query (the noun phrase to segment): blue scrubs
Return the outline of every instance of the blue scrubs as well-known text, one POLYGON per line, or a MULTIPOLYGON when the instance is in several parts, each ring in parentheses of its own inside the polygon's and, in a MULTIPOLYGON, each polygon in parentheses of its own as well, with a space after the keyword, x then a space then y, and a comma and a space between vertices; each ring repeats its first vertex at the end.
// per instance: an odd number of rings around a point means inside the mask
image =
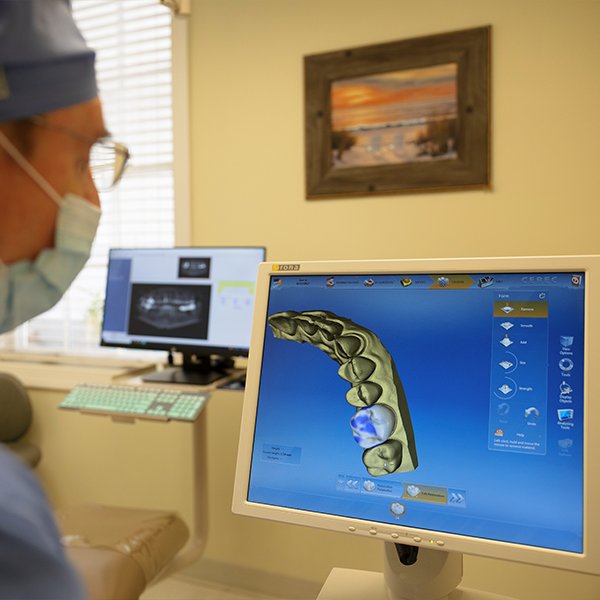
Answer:
POLYGON ((68 561, 60 541, 60 535, 47 499, 34 474, 17 460, 6 448, 0 446, 0 598, 15 600, 75 600, 87 597, 78 575, 68 561))

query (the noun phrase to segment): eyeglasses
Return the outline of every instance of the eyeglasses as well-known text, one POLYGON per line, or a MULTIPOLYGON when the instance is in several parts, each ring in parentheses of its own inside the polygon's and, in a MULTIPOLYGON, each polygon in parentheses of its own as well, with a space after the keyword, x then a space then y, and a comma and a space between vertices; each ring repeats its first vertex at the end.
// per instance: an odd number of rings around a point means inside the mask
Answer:
POLYGON ((96 186, 99 191, 105 191, 115 186, 120 180, 124 172, 130 156, 128 148, 123 144, 116 142, 109 138, 103 138, 92 145, 90 156, 90 170, 96 186))
POLYGON ((65 127, 48 123, 41 117, 31 117, 29 120, 32 124, 52 130, 64 133, 91 145, 89 160, 89 166, 96 188, 100 191, 107 191, 116 185, 123 175, 130 156, 129 150, 126 146, 107 137, 96 140, 65 127))

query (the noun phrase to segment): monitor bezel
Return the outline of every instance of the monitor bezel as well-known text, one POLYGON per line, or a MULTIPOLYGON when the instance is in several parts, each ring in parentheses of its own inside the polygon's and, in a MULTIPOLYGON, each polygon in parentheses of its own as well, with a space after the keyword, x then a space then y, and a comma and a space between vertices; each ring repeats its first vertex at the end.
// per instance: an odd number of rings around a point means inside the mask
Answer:
POLYGON ((600 470, 594 470, 589 457, 600 456, 600 436, 594 436, 591 423, 600 424, 600 406, 594 406, 590 399, 600 395, 600 378, 590 366, 600 359, 600 263, 598 255, 574 256, 521 256, 505 257, 394 259, 347 261, 320 261, 273 263, 262 263, 259 268, 254 314, 232 505, 233 512, 237 514, 334 531, 367 538, 482 556, 600 575, 600 515, 593 508, 593 499, 600 495, 600 470), (387 274, 415 275, 419 274, 498 273, 502 272, 548 273, 553 272, 583 272, 585 276, 585 360, 584 387, 583 520, 584 546, 581 554, 403 526, 255 503, 247 500, 249 486, 254 432, 271 277, 284 277, 292 275, 387 274))
POLYGON ((249 346, 231 346, 205 345, 179 342, 175 344, 163 343, 153 341, 145 342, 120 343, 108 342, 104 340, 104 326, 106 315, 106 298, 108 287, 108 271, 113 253, 127 251, 154 252, 158 251, 175 252, 190 250, 196 251, 233 250, 262 250, 262 263, 266 257, 266 246, 189 246, 156 247, 120 247, 110 248, 107 266, 107 271, 101 329, 100 330, 100 346, 118 348, 140 350, 152 350, 174 352, 179 352, 185 355, 192 355, 202 357, 217 356, 226 358, 241 357, 249 357, 249 346))

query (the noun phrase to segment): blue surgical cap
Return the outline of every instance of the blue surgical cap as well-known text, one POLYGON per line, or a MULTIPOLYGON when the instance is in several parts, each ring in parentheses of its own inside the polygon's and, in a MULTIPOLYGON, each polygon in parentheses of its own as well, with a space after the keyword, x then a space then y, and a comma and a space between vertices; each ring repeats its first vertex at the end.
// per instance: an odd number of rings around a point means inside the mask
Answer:
POLYGON ((93 99, 98 95, 94 68, 95 54, 87 46, 73 19, 69 0, 0 0, 0 122, 19 119, 60 109, 93 99))

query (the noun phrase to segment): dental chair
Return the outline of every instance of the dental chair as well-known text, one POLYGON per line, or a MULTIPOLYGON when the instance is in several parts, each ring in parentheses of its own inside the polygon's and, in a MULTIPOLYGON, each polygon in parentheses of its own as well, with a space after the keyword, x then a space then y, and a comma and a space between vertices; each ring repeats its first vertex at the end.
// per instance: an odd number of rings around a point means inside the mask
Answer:
POLYGON ((68 556, 84 581, 90 600, 136 600, 150 583, 156 580, 183 547, 189 536, 188 528, 183 521, 175 512, 100 505, 84 505, 57 509, 54 513, 63 536, 62 541, 68 556))
POLYGON ((18 379, 7 373, 0 373, 0 442, 5 444, 15 455, 27 465, 32 468, 36 467, 41 458, 41 452, 38 446, 24 439, 32 421, 32 412, 30 400, 27 391, 18 379))
MULTIPOLYGON (((191 538, 187 525, 176 512, 165 510, 153 510, 95 504, 90 504, 55 509, 55 516, 62 535, 62 541, 68 556, 82 578, 90 600, 136 600, 150 584, 156 582, 190 564, 201 556, 204 547, 206 526, 204 449, 200 447, 205 437, 205 419, 203 414, 194 425, 196 458, 195 465, 195 481, 194 526, 191 538)), ((18 379, 9 374, 0 373, 0 441, 4 443, 22 460, 32 468, 40 462, 41 452, 36 445, 22 439, 31 424, 32 412, 28 392, 18 379)))

